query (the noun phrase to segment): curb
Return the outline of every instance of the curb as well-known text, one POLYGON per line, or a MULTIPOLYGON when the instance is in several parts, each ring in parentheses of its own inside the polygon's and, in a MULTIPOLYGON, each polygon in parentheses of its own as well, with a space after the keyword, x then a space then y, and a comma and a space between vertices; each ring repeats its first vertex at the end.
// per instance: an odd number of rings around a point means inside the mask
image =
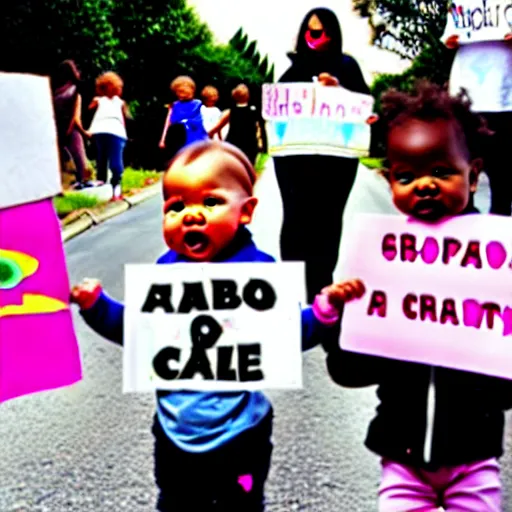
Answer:
POLYGON ((122 201, 108 204, 105 210, 99 214, 87 210, 76 220, 67 225, 62 228, 62 241, 66 242, 87 230, 93 226, 98 225, 109 219, 122 213, 148 199, 160 193, 162 184, 158 182, 139 193, 123 199, 122 201))

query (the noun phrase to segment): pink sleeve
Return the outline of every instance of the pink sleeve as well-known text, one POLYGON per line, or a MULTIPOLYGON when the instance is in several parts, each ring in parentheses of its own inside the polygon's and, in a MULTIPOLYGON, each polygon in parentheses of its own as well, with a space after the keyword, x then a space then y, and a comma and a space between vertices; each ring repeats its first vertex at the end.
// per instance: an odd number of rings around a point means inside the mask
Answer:
POLYGON ((326 325, 332 325, 339 321, 340 314, 338 310, 333 306, 329 302, 327 295, 323 294, 318 294, 315 299, 312 307, 313 313, 317 320, 326 325))

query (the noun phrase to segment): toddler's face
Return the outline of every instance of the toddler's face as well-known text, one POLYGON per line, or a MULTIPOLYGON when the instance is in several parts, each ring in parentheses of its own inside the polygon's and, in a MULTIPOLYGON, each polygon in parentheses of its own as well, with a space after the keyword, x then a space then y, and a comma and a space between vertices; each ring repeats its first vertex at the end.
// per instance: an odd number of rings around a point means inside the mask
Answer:
POLYGON ((245 169, 233 156, 217 151, 211 151, 205 153, 187 165, 182 165, 177 160, 164 177, 164 210, 163 231, 165 240, 169 248, 195 261, 210 261, 234 239, 240 225, 250 223, 257 199, 248 195, 241 183, 240 173, 246 173, 245 169))
POLYGON ((187 83, 183 83, 183 84, 178 85, 175 90, 176 97, 177 97, 179 101, 185 101, 190 100, 194 98, 195 89, 192 85, 187 83))
POLYGON ((211 107, 215 106, 218 100, 218 96, 213 94, 206 97, 204 102, 207 107, 211 107))
POLYGON ((394 202, 398 209, 406 214, 427 222, 436 222, 445 217, 460 214, 466 207, 469 201, 470 193, 476 191, 478 175, 480 168, 480 160, 470 161, 463 139, 463 135, 454 121, 440 119, 428 122, 416 119, 410 119, 392 128, 388 135, 389 180, 394 202))

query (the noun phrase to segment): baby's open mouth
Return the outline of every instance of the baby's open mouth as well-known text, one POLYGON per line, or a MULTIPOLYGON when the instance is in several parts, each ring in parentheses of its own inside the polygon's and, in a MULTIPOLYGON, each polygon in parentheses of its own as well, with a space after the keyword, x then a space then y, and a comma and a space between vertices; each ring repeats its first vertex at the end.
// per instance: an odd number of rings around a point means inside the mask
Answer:
POLYGON ((199 253, 204 251, 208 246, 209 242, 208 238, 204 233, 196 231, 186 233, 183 240, 185 245, 187 249, 194 253, 199 253))

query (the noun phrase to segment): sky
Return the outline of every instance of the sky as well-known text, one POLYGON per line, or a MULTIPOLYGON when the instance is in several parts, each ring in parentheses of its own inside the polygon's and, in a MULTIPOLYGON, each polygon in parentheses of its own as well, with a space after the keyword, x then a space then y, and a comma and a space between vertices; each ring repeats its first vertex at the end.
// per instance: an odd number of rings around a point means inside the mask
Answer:
POLYGON ((256 39, 261 56, 268 54, 271 62, 275 63, 276 79, 286 70, 290 63, 285 53, 294 49, 296 36, 303 18, 311 8, 320 7, 330 8, 337 14, 342 29, 344 51, 357 59, 368 82, 372 81, 372 72, 400 72, 407 64, 391 52, 372 47, 369 43, 370 31, 367 21, 352 11, 351 0, 325 0, 321 3, 310 0, 189 0, 189 4, 194 6, 203 21, 207 22, 219 42, 227 42, 242 25, 250 40, 256 39))

